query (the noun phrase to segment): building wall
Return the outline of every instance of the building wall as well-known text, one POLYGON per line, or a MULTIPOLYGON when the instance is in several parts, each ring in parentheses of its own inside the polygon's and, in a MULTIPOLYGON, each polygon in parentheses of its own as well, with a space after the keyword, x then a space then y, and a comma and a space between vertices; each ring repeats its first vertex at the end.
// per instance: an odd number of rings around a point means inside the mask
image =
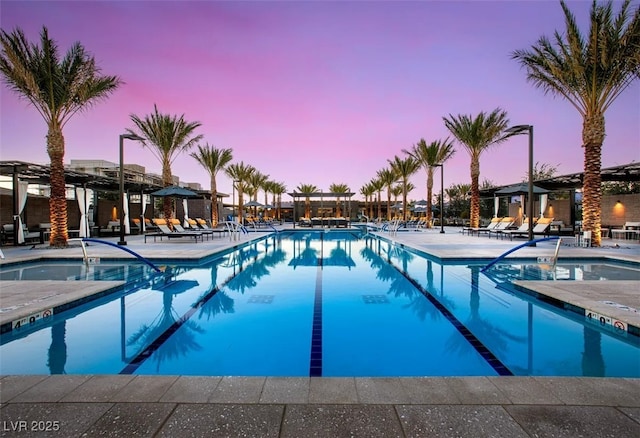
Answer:
MULTIPOLYGON (((611 195, 603 196, 602 201, 601 223, 603 228, 621 228, 626 222, 633 221, 640 221, 640 194, 626 194, 624 195, 611 195)), ((570 213, 570 199, 549 200, 544 215, 544 217, 553 217, 555 221, 561 221, 567 225, 571 224, 570 213)), ((517 217, 519 212, 520 207, 520 203, 513 203, 509 205, 509 215, 517 217)), ((534 212, 539 212, 539 202, 534 202, 534 212)))

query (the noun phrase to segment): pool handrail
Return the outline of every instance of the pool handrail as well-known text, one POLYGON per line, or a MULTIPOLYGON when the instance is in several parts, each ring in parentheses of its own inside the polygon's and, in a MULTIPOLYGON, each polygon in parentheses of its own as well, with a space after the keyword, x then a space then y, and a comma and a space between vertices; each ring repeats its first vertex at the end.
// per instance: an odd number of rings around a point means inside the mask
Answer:
MULTIPOLYGON (((89 263, 88 262, 88 258, 84 242, 88 242, 99 243, 118 248, 133 255, 148 265, 156 271, 156 272, 160 273, 163 271, 150 261, 139 254, 123 246, 116 244, 112 242, 99 239, 89 238, 80 238, 82 245, 85 264, 89 263)), ((71 240, 76 240, 74 239, 68 239, 71 240)))
MULTIPOLYGON (((508 255, 526 246, 530 246, 535 244, 541 242, 560 239, 560 236, 550 236, 547 237, 531 240, 517 246, 507 251, 499 256, 493 260, 491 262, 481 269, 481 272, 484 272, 492 266, 503 259, 508 255)), ((557 257, 557 252, 559 248, 559 244, 556 250, 556 259, 557 257)))

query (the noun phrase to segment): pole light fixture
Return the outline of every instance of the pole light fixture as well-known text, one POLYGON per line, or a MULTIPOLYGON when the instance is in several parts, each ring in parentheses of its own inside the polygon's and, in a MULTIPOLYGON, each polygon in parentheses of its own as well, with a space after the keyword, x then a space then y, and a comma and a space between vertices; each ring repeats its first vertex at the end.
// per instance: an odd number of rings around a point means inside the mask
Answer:
MULTIPOLYGON (((440 233, 443 234, 445 233, 444 228, 444 224, 443 220, 444 214, 444 206, 443 208, 444 202, 444 164, 442 163, 435 166, 433 167, 440 167, 441 169, 441 183, 440 206, 440 229, 441 227, 440 233)), ((431 203, 431 200, 427 201, 431 203)))
MULTIPOLYGON (((533 125, 516 125, 505 130, 506 133, 522 134, 527 130, 529 139, 528 162, 528 200, 527 204, 528 226, 528 239, 531 243, 533 239, 533 180, 533 125)), ((529 246, 536 246, 533 244, 529 246)))
POLYGON ((139 141, 143 141, 143 138, 134 134, 121 134, 119 137, 119 185, 120 207, 120 240, 118 241, 118 245, 127 245, 125 238, 124 215, 124 156, 123 149, 124 139, 139 141))
POLYGON ((240 182, 239 180, 233 180, 232 183, 232 216, 233 220, 239 222, 236 218, 236 214, 235 197, 235 192, 236 184, 240 182))

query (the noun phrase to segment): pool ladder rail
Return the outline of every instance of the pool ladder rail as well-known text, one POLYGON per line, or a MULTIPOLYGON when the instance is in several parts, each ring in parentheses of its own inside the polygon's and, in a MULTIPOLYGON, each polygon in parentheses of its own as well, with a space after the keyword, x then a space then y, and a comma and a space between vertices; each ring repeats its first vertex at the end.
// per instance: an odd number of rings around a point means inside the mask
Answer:
POLYGON ((553 263, 552 268, 554 273, 556 266, 560 246, 562 239, 558 236, 551 236, 543 238, 531 240, 517 246, 507 251, 496 258, 489 263, 481 269, 481 272, 484 272, 497 263, 502 260, 508 255, 524 247, 534 245, 537 243, 547 241, 553 240, 557 240, 555 251, 552 260, 544 260, 544 261, 553 263))
POLYGON ((134 256, 148 265, 156 271, 156 272, 160 273, 163 271, 150 261, 139 254, 123 246, 118 245, 112 242, 99 239, 89 238, 84 237, 84 238, 73 239, 69 239, 69 241, 80 241, 82 249, 83 255, 83 261, 88 268, 90 260, 86 248, 86 243, 88 242, 104 244, 110 246, 120 249, 134 256))

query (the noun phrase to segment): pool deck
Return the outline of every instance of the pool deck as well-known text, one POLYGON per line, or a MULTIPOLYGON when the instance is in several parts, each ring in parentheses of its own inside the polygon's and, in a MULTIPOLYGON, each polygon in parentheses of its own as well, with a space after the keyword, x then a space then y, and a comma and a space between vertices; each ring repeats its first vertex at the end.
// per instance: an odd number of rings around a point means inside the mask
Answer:
MULTIPOLYGON (((45 436, 159 436, 340 437, 344 436, 381 437, 566 437, 585 436, 640 437, 640 379, 528 377, 407 378, 273 378, 101 375, 0 376, 0 436, 39 436, 38 427, 57 428, 45 436)), ((640 326, 638 313, 601 303, 610 301, 636 309, 640 308, 640 282, 627 281, 541 282, 521 281, 517 286, 565 303, 586 308, 640 326)), ((118 282, 47 282, 17 281, 0 284, 0 320, 5 323, 59 303, 77 300, 118 286, 118 282)), ((455 229, 446 228, 445 235, 436 230, 398 232, 395 236, 382 232, 381 237, 446 260, 482 258, 490 260, 524 241, 462 235, 455 229)), ((127 236, 128 248, 152 260, 173 259, 197 259, 265 235, 253 232, 234 241, 224 236, 196 243, 191 239, 144 243, 142 236, 127 236)), ((629 241, 605 239, 601 248, 576 248, 569 237, 560 247, 559 258, 608 258, 640 263, 640 244, 629 241)), ((42 246, 2 247, 5 257, 0 264, 44 258, 82 258, 79 242, 72 243, 70 249, 54 250, 42 246)), ((552 257, 556 242, 543 242, 532 248, 524 248, 513 254, 513 258, 552 257)), ((91 257, 110 258, 133 258, 129 254, 105 245, 91 244, 88 250, 91 257)))

